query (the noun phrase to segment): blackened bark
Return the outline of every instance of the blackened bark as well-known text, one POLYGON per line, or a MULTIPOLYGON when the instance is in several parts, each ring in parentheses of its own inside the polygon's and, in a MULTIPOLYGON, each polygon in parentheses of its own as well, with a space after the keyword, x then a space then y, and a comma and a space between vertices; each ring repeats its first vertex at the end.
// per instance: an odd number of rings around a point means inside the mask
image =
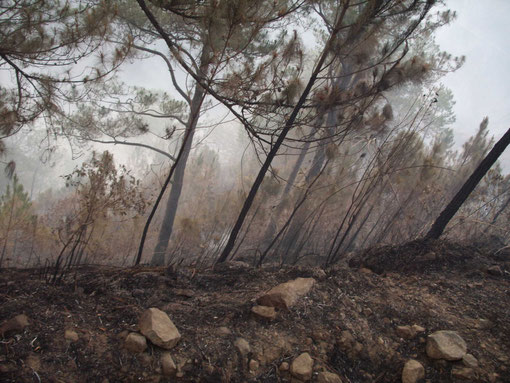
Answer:
POLYGON ((495 145, 493 148, 482 161, 469 178, 438 217, 425 237, 427 239, 438 239, 442 234, 447 225, 471 193, 504 151, 510 143, 510 128, 495 145))

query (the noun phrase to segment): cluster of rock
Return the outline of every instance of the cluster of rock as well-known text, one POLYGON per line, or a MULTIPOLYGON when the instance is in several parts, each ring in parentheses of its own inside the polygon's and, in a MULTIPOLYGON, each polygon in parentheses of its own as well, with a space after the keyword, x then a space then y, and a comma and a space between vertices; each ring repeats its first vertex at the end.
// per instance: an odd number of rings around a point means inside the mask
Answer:
MULTIPOLYGON (((147 340, 149 340, 153 345, 169 350, 175 347, 181 338, 179 331, 166 313, 156 308, 148 308, 142 315, 139 320, 138 326, 140 333, 134 332, 129 333, 126 337, 124 343, 125 348, 131 352, 136 353, 143 353, 147 347, 147 340)), ((167 351, 162 353, 160 361, 163 375, 170 376, 174 375, 178 376, 180 373, 170 353, 167 351)))
MULTIPOLYGON (((452 377, 465 380, 473 380, 476 374, 475 370, 478 366, 478 362, 474 356, 467 353, 467 345, 463 338, 455 331, 441 330, 433 333, 428 336, 426 346, 426 353, 429 358, 437 360, 443 360, 452 362, 457 361, 462 361, 462 365, 457 365, 452 368, 452 377)), ((425 378, 425 368, 419 361, 412 359, 405 363, 402 373, 402 383, 415 383, 425 378)), ((405 326, 398 326, 397 331, 401 337, 413 337, 413 327, 405 326)), ((419 329, 423 328, 417 326, 419 329)))

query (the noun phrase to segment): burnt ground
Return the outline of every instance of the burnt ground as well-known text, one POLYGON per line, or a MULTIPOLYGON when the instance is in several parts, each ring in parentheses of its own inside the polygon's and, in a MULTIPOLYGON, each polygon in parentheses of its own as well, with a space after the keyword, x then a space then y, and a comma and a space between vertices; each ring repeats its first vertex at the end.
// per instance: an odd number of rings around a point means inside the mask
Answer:
POLYGON ((349 262, 324 270, 307 266, 252 268, 245 264, 233 262, 216 270, 129 268, 82 267, 70 273, 62 284, 56 286, 45 283, 44 270, 1 270, 0 275, 0 323, 19 314, 27 314, 31 323, 21 333, 9 332, 0 337, 0 381, 5 382, 250 382, 285 382, 291 380, 289 373, 278 371, 282 362, 290 362, 302 352, 309 352, 314 360, 314 382, 318 371, 336 372, 344 382, 399 382, 405 360, 415 359, 424 364, 427 382, 455 382, 451 371, 462 362, 433 361, 425 353, 426 335, 438 330, 456 330, 463 338, 480 364, 470 382, 510 382, 510 258, 507 253, 438 241, 429 243, 413 242, 397 247, 379 247, 354 256, 349 262), (167 378, 161 375, 160 361, 161 349, 151 344, 144 354, 131 354, 122 345, 128 331, 136 331, 138 319, 143 311, 150 307, 157 307, 168 313, 182 335, 181 341, 171 352, 180 372, 178 377, 167 378), (280 311, 276 320, 267 322, 254 318, 250 312, 256 298, 265 290, 296 277, 313 277, 318 281, 311 292, 288 311, 280 311), (246 339, 252 348, 248 358, 259 361, 259 369, 250 372, 246 359, 238 354, 233 342, 239 337, 246 339), (397 325, 421 325, 426 330, 409 339, 400 338, 396 331, 397 325), (65 339, 64 331, 73 329, 80 337, 75 343, 65 339))

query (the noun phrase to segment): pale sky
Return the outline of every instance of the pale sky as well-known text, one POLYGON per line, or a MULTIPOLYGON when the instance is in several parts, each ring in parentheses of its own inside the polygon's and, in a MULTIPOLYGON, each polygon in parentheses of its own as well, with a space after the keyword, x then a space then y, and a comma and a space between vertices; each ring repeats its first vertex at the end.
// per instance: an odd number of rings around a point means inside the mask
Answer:
MULTIPOLYGON (((510 84, 508 71, 510 70, 510 27, 508 21, 510 14, 510 0, 491 0, 487 1, 471 0, 447 0, 446 6, 457 12, 457 19, 448 26, 438 31, 436 39, 441 48, 455 56, 466 55, 466 62, 463 67, 456 72, 447 75, 442 82, 453 91, 456 102, 455 109, 457 121, 454 127, 456 141, 459 146, 467 139, 474 134, 484 116, 488 116, 490 133, 498 140, 510 126, 510 84)), ((506 172, 510 172, 510 153, 508 148, 501 161, 506 172)))

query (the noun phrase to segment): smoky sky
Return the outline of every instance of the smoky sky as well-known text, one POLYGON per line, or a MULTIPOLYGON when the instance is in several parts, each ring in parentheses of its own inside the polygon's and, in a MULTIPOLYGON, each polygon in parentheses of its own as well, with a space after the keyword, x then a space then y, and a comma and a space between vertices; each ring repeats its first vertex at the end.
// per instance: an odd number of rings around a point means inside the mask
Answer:
MULTIPOLYGON (((458 147, 475 133, 484 116, 488 116, 490 134, 499 139, 510 126, 510 83, 508 73, 510 69, 510 25, 507 20, 510 13, 510 1, 503 0, 478 1, 474 0, 451 0, 446 2, 446 6, 457 13, 457 18, 449 25, 438 31, 436 40, 442 49, 456 56, 466 55, 466 62, 462 68, 455 72, 448 74, 443 78, 442 82, 453 91, 455 100, 455 111, 457 120, 453 127, 457 146, 458 147)), ((508 149, 500 161, 505 171, 510 172, 510 153, 508 149)))

